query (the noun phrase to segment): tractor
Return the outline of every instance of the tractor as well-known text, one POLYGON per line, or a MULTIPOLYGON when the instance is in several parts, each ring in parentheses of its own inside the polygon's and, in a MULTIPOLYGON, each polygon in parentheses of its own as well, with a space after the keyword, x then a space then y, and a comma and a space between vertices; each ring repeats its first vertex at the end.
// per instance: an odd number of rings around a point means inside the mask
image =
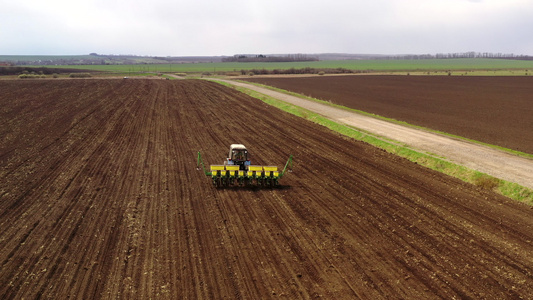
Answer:
POLYGON ((274 187, 279 185, 279 181, 287 171, 291 172, 293 156, 291 154, 282 171, 280 173, 277 166, 268 166, 252 165, 249 157, 249 153, 246 147, 241 144, 231 144, 229 150, 228 156, 222 165, 211 165, 208 172, 206 169, 201 156, 201 152, 198 152, 197 163, 197 170, 203 169, 205 175, 210 177, 214 186, 217 187, 242 186, 257 186, 274 187))

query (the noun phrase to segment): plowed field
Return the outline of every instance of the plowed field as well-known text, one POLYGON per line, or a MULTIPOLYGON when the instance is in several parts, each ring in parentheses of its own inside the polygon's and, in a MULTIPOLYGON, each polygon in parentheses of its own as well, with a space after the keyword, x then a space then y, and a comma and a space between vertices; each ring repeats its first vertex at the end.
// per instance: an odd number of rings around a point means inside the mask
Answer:
POLYGON ((321 127, 279 111, 245 95, 215 83, 201 81, 129 80, 39 80, 31 81, 0 81, 0 294, 2 299, 39 298, 203 299, 318 298, 408 299, 455 298, 529 298, 533 293, 533 211, 529 207, 424 168, 360 142, 344 138, 321 127), (196 170, 196 153, 200 149, 207 164, 221 164, 231 143, 247 144, 255 164, 283 165, 290 154, 295 156, 294 171, 282 179, 281 189, 216 189, 202 172, 196 170))
POLYGON ((273 86, 317 98, 348 107, 410 123, 416 125, 523 152, 533 154, 533 77, 416 76, 327 76, 321 77, 272 78, 255 78, 246 80, 273 86))

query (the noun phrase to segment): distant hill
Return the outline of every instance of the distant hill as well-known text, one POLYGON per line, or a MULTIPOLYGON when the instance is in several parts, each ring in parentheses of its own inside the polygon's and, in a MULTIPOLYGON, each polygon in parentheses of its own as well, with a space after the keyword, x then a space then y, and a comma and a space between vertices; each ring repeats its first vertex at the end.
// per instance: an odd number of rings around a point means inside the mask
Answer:
POLYGON ((194 63, 245 62, 257 62, 314 61, 368 60, 385 59, 440 59, 463 58, 488 58, 522 60, 533 60, 533 56, 496 53, 482 52, 464 52, 462 53, 413 54, 399 54, 393 55, 371 54, 329 53, 309 54, 237 54, 233 56, 148 56, 126 55, 109 55, 93 53, 86 55, 0 55, 0 66, 24 66, 31 65, 35 66, 74 65, 127 65, 150 64, 171 64, 194 63))
POLYGON ((274 62, 287 61, 306 61, 319 60, 323 61, 338 60, 351 60, 380 59, 387 58, 387 56, 378 54, 356 54, 334 53, 308 54, 240 54, 232 56, 148 56, 126 55, 108 55, 93 53, 86 55, 0 55, 0 64, 6 64, 19 66, 30 65, 44 65, 48 66, 59 65, 120 65, 143 64, 166 64, 223 62, 240 61, 258 61, 257 57, 262 57, 261 61, 270 61, 274 62), (245 59, 234 59, 241 57, 245 59))
POLYGON ((49 65, 104 65, 149 64, 167 64, 190 63, 221 62, 223 57, 224 56, 191 56, 177 57, 165 56, 167 57, 151 56, 121 55, 104 55, 93 53, 89 55, 57 55, 0 55, 0 63, 8 63, 12 65, 49 65))

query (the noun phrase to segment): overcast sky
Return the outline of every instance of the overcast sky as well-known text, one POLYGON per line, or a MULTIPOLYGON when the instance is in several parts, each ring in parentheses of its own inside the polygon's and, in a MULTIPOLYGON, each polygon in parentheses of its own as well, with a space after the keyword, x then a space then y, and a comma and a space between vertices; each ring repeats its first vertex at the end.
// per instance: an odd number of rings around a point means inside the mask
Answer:
POLYGON ((261 0, 41 0, 0 0, 0 55, 24 55, 39 54, 56 55, 97 53, 102 54, 127 54, 161 56, 231 55, 235 54, 328 53, 385 54, 430 54, 468 51, 533 55, 533 1, 529 0, 261 0))

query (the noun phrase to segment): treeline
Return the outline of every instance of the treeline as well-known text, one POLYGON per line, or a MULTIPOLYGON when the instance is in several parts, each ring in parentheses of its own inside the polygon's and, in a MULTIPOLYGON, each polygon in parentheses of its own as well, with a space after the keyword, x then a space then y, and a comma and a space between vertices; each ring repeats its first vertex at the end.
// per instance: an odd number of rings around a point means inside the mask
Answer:
POLYGON ((427 54, 423 54, 419 55, 415 54, 397 55, 387 55, 379 57, 376 57, 376 59, 399 59, 397 60, 406 59, 446 59, 469 58, 479 58, 502 59, 527 60, 533 60, 533 56, 525 55, 520 55, 501 53, 481 52, 477 52, 472 51, 468 52, 448 53, 427 54))
MULTIPOLYGON (((21 79, 32 79, 43 78, 47 78, 47 75, 40 73, 42 74, 37 74, 33 72, 31 73, 24 73, 19 75, 18 78, 21 79)), ((93 76, 89 73, 70 73, 69 77, 72 78, 88 78, 93 76)), ((54 73, 53 75, 52 73, 53 78, 57 78, 60 76, 59 75, 54 73)))
POLYGON ((231 57, 226 57, 222 59, 222 62, 294 62, 315 61, 319 61, 318 57, 310 56, 303 54, 289 54, 285 56, 269 56, 260 54, 258 55, 245 55, 239 54, 241 55, 235 55, 231 57))
POLYGON ((68 73, 76 73, 87 72, 87 70, 69 69, 56 68, 38 67, 0 67, 0 75, 9 75, 30 74, 49 75, 53 74, 68 73))

